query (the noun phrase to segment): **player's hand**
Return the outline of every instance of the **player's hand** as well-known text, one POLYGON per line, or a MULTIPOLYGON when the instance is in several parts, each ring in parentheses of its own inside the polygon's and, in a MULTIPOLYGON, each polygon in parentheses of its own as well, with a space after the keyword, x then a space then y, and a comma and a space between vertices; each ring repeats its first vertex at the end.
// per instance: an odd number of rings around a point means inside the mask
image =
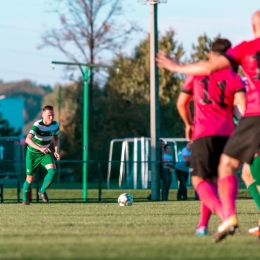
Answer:
POLYGON ((192 141, 193 126, 194 125, 186 125, 185 130, 185 136, 188 141, 192 141))
POLYGON ((45 148, 41 147, 40 150, 42 153, 46 154, 51 152, 52 151, 48 148, 45 148))
POLYGON ((54 151, 54 155, 57 160, 60 160, 60 156, 59 153, 55 152, 54 151))
POLYGON ((159 53, 158 53, 155 60, 156 60, 158 68, 159 67, 164 68, 168 70, 173 72, 177 72, 177 68, 179 67, 179 63, 176 61, 175 61, 165 54, 166 53, 161 52, 159 53))

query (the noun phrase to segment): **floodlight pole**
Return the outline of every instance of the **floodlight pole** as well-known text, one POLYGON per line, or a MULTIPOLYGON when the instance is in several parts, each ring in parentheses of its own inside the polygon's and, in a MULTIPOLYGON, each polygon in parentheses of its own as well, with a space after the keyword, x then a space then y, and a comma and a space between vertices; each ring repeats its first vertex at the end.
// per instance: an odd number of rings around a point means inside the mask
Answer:
POLYGON ((112 66, 100 64, 92 64, 78 63, 66 62, 56 61, 52 61, 52 65, 58 64, 56 65, 61 65, 78 66, 82 74, 84 83, 83 86, 83 137, 82 154, 83 160, 82 158, 83 164, 82 163, 83 190, 82 197, 85 202, 87 199, 87 183, 88 153, 88 98, 88 86, 89 72, 89 68, 98 67, 111 68, 115 68, 119 69, 115 66, 112 66), (84 69, 83 71, 82 67, 83 65, 84 69))
MULTIPOLYGON (((60 122, 61 118, 61 111, 60 113, 61 109, 61 86, 59 86, 58 89, 58 122, 60 122)), ((60 184, 60 163, 58 163, 57 172, 57 183, 60 184)), ((60 155, 61 143, 61 137, 59 140, 59 153, 60 155)))
POLYGON ((150 0, 150 120, 151 142, 151 161, 156 163, 151 163, 151 174, 152 172, 151 181, 151 192, 152 190, 151 199, 154 201, 160 201, 160 179, 159 175, 160 170, 158 161, 161 161, 160 154, 159 137, 160 139, 160 121, 159 123, 160 118, 159 99, 159 82, 158 67, 156 66, 155 57, 158 50, 158 37, 157 14, 158 2, 156 1, 150 0))

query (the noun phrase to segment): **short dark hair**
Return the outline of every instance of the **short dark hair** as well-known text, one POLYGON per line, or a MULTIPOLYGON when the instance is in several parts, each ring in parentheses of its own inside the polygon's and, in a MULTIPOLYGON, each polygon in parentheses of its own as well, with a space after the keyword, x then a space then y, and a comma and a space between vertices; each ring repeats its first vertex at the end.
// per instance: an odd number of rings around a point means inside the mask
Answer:
POLYGON ((165 144, 164 147, 164 151, 167 147, 171 147, 170 146, 169 144, 165 144))
POLYGON ((212 43, 211 47, 211 51, 216 53, 223 54, 232 46, 231 42, 227 39, 223 38, 219 38, 215 39, 212 43))
POLYGON ((54 110, 53 107, 54 106, 48 105, 47 105, 43 107, 42 111, 50 110, 50 111, 54 110))

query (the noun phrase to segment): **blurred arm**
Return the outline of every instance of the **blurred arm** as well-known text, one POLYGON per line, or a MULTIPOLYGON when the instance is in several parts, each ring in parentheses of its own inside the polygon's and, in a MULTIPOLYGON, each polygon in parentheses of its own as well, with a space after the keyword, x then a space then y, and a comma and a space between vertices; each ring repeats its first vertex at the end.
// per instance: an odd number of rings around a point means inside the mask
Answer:
POLYGON ((245 92, 237 92, 234 97, 234 104, 233 102, 234 108, 234 114, 239 121, 243 116, 245 112, 246 104, 246 97, 245 92))
POLYGON ((181 92, 179 95, 177 102, 177 109, 179 113, 179 114, 183 121, 185 125, 185 135, 186 139, 191 140, 192 131, 193 123, 189 106, 189 104, 192 98, 192 95, 181 92))
POLYGON ((231 68, 231 65, 228 59, 222 55, 218 56, 214 59, 208 61, 204 61, 198 62, 192 64, 182 65, 168 57, 165 53, 158 53, 157 56, 156 60, 158 68, 159 67, 164 68, 172 72, 193 75, 208 75, 215 71, 217 71, 226 68, 231 68))

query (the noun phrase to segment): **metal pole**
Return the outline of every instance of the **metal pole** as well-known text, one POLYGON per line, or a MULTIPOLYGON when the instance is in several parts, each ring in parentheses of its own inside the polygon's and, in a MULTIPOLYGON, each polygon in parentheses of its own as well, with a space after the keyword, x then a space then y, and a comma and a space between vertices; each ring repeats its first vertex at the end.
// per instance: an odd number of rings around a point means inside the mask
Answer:
POLYGON ((91 68, 95 67, 110 68, 114 68, 118 69, 118 67, 116 66, 112 66, 101 64, 94 64, 80 63, 68 62, 56 61, 52 61, 52 65, 54 66, 55 64, 62 65, 78 66, 83 76, 84 83, 83 86, 83 139, 83 148, 82 146, 83 154, 82 174, 83 176, 83 190, 82 194, 83 200, 85 200, 86 202, 87 196, 87 181, 88 151, 88 73, 89 66, 91 68), (83 71, 81 66, 85 67, 84 71, 83 71))
POLYGON ((87 178, 88 158, 88 69, 89 69, 86 65, 85 67, 84 74, 83 97, 83 163, 82 167, 83 177, 83 198, 86 202, 87 196, 87 178))
POLYGON ((160 200, 159 165, 158 161, 160 161, 159 142, 160 127, 159 120, 159 86, 158 73, 158 69, 155 62, 155 56, 158 51, 158 40, 157 17, 157 8, 158 4, 150 4, 150 120, 151 142, 151 159, 152 163, 151 168, 151 183, 152 195, 151 199, 154 201, 160 200))
MULTIPOLYGON (((61 107, 61 86, 59 86, 58 93, 58 122, 60 123, 61 107)), ((57 161, 57 183, 60 184, 60 163, 61 162, 57 161)), ((59 153, 60 155, 61 139, 61 138, 59 138, 59 153)))

